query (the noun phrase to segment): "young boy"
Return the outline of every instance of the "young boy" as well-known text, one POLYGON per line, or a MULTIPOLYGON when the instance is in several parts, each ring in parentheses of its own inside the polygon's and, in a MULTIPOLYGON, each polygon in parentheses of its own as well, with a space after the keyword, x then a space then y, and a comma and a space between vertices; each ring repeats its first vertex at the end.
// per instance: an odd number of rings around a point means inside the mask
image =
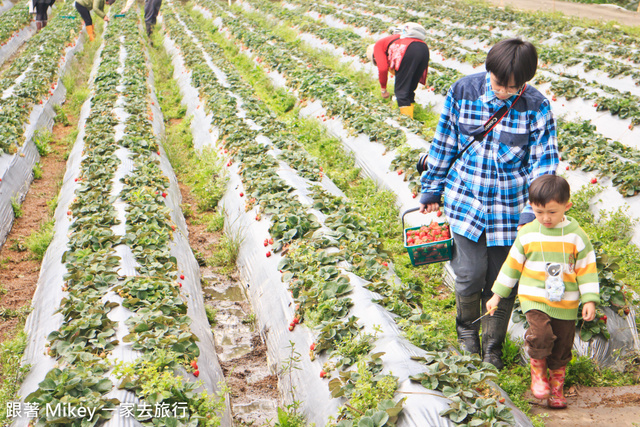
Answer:
POLYGON ((525 335, 525 346, 531 359, 531 389, 535 397, 541 399, 548 398, 548 405, 552 408, 565 408, 567 404, 563 392, 566 366, 571 359, 578 308, 583 302, 582 317, 586 322, 595 319, 595 305, 600 301, 595 252, 588 237, 575 220, 564 215, 572 205, 570 201, 570 186, 564 178, 554 175, 543 175, 534 180, 529 189, 529 201, 536 219, 521 228, 492 288, 494 295, 486 304, 486 309, 492 315, 502 297, 508 297, 517 284, 520 304, 530 326, 525 335))

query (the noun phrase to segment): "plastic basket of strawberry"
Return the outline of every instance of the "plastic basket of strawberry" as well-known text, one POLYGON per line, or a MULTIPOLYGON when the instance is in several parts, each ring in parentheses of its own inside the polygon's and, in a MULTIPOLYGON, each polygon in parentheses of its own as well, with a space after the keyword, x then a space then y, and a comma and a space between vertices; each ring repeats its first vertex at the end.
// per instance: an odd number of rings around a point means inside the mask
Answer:
MULTIPOLYGON (((404 223, 404 218, 406 214, 420 210, 418 208, 412 208, 403 213, 402 218, 404 246, 408 252, 412 265, 417 266, 451 260, 453 241, 448 223, 432 219, 429 224, 415 227, 405 228, 404 223)), ((441 211, 439 211, 438 217, 441 217, 441 211)))

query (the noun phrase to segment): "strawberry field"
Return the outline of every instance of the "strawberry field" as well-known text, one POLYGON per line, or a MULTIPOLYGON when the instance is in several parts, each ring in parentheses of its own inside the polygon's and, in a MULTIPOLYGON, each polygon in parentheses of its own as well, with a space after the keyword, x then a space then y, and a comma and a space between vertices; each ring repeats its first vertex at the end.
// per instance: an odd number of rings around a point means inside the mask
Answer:
MULTIPOLYGON (((17 4, 0 12, 1 104, 0 212, 3 250, 19 250, 22 243, 9 233, 46 151, 42 134, 57 128, 65 111, 77 116, 66 156, 66 171, 54 201, 50 229, 27 311, 0 304, 0 319, 26 318, 15 327, 27 333, 12 351, 3 343, 1 361, 14 371, 0 370, 6 393, 0 395, 6 425, 101 425, 212 426, 250 425, 238 404, 247 388, 234 388, 231 379, 244 368, 240 357, 229 362, 221 339, 212 330, 228 323, 227 313, 211 308, 206 282, 213 275, 238 282, 251 314, 246 321, 266 348, 265 366, 277 379, 277 402, 259 404, 270 426, 358 426, 545 425, 544 416, 533 415, 528 390, 529 374, 522 346, 525 318, 516 304, 501 373, 475 355, 461 354, 455 339, 453 273, 444 261, 451 256, 451 237, 445 215, 404 215, 416 207, 420 177, 414 166, 420 154, 427 151, 449 86, 463 75, 482 70, 487 50, 500 39, 517 36, 534 42, 541 60, 533 85, 548 95, 558 122, 561 173, 571 183, 574 207, 568 214, 579 220, 596 246, 602 303, 593 322, 578 320, 573 360, 568 369, 568 386, 634 386, 640 378, 640 340, 638 336, 640 213, 640 34, 636 29, 466 3, 404 0, 270 1, 165 0, 151 42, 144 34, 141 10, 134 7, 124 16, 114 17, 124 5, 116 1, 96 41, 89 45, 72 2, 57 2, 48 26, 36 34, 24 5, 17 4), (431 58, 427 86, 417 88, 416 120, 400 115, 394 102, 380 98, 376 70, 365 58, 366 47, 393 27, 411 20, 427 27, 431 58), (65 99, 74 57, 85 57, 87 79, 65 99), (211 256, 203 255, 194 226, 218 232, 211 256), (184 203, 185 187, 195 196, 197 207, 184 203)), ((0 295, 9 300, 12 284, 0 283, 0 295)))

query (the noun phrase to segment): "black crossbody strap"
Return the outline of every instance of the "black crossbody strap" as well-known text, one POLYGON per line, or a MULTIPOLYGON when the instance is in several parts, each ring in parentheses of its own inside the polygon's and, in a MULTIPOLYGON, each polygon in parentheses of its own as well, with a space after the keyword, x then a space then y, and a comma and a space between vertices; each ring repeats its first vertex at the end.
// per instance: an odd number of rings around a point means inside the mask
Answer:
POLYGON ((483 140, 486 135, 507 115, 509 111, 515 104, 520 98, 526 89, 526 83, 517 98, 513 101, 509 107, 505 105, 493 114, 484 125, 483 128, 484 128, 483 132, 475 136, 474 135, 474 140, 467 144, 455 157, 452 162, 452 164, 459 159, 466 150, 475 142, 483 140))

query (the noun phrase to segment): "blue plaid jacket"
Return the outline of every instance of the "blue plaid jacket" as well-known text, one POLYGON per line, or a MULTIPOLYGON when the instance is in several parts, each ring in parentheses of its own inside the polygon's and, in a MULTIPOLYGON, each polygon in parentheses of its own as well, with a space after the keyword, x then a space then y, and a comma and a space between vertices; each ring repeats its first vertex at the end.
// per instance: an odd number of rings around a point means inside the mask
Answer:
POLYGON ((517 96, 501 101, 491 89, 490 73, 484 72, 465 77, 453 84, 448 93, 445 104, 427 159, 427 166, 421 177, 421 203, 426 204, 440 201, 443 194, 445 211, 453 232, 477 242, 483 231, 486 231, 487 246, 511 246, 515 240, 520 215, 533 218, 531 208, 527 203, 529 183, 541 174, 555 174, 559 161, 555 120, 548 100, 536 89, 528 85, 520 98, 495 128, 487 134, 482 141, 475 142, 473 136, 482 133, 484 124, 505 102, 511 105, 517 96), (470 143, 469 148, 454 162, 455 156, 470 143))

